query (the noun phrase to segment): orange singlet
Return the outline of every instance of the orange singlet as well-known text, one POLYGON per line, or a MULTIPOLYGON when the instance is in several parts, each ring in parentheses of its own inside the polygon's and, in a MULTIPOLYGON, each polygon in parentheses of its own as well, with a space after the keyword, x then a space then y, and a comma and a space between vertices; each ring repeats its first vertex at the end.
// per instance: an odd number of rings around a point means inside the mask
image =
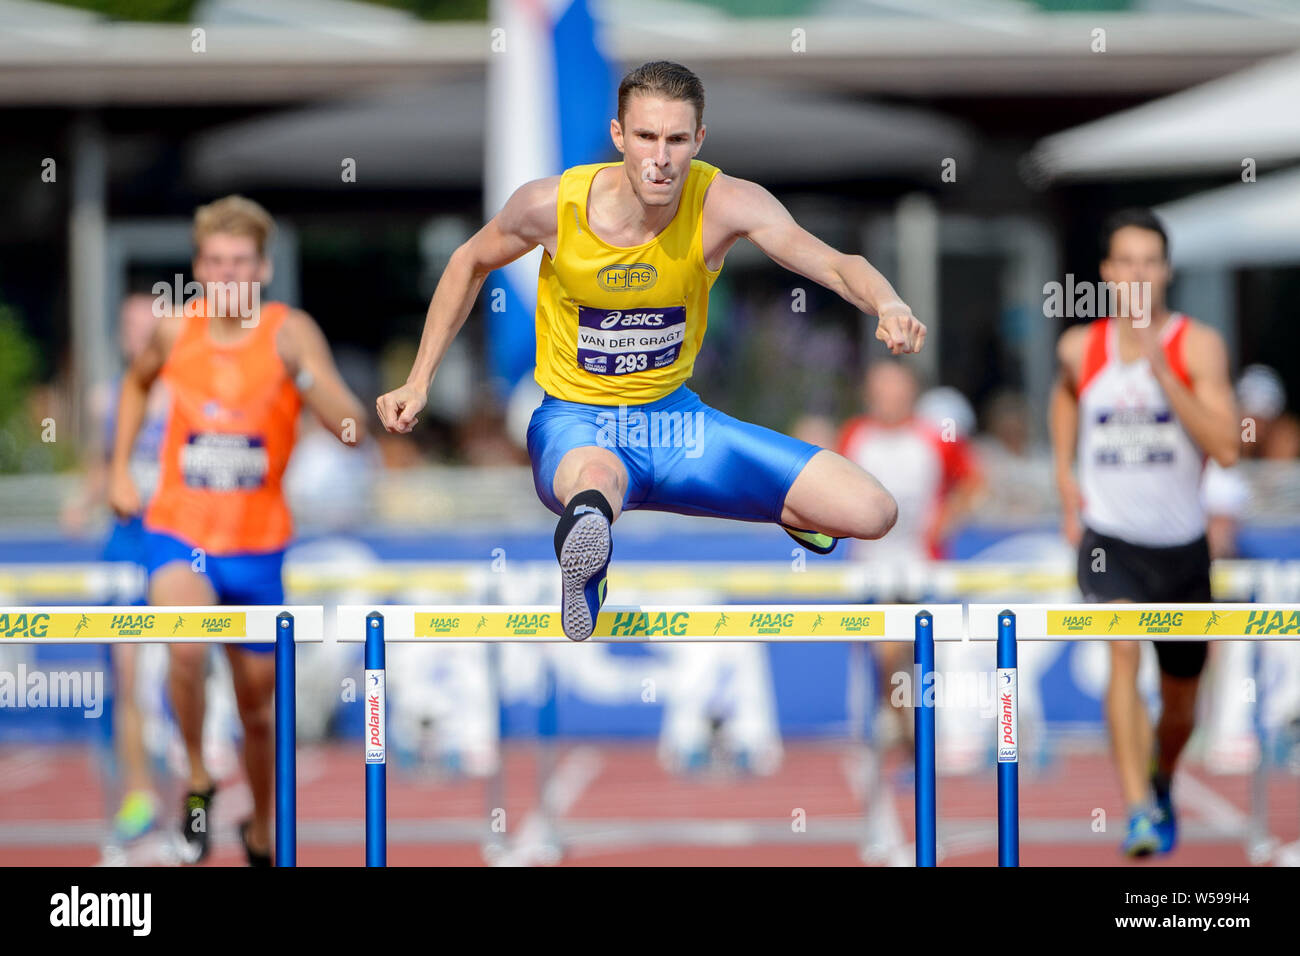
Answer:
POLYGON ((214 555, 272 552, 286 547, 292 535, 291 517, 280 484, 294 441, 301 400, 275 345, 276 336, 289 311, 284 303, 268 303, 260 312, 258 324, 239 342, 218 345, 209 335, 209 320, 204 314, 188 317, 161 371, 173 398, 162 449, 159 484, 144 518, 147 529, 168 534, 214 555))

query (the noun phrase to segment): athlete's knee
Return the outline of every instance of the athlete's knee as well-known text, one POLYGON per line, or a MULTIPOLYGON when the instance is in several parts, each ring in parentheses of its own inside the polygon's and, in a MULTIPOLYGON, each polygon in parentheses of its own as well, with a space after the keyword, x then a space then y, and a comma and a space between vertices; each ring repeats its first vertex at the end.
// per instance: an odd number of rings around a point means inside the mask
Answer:
POLYGON ((583 464, 576 474, 575 487, 567 489, 566 499, 563 503, 567 505, 567 498, 584 490, 595 489, 605 495, 612 505, 621 503, 621 485, 622 477, 618 468, 611 463, 594 459, 583 464))
POLYGON ((1129 676, 1135 675, 1139 667, 1141 659, 1141 646, 1138 642, 1130 641, 1115 641, 1110 644, 1111 677, 1113 681, 1117 675, 1129 676))
POLYGON ((1161 686, 1162 722, 1169 726, 1173 725, 1186 726, 1189 731, 1195 721, 1196 696, 1199 681, 1197 677, 1174 676, 1166 673, 1162 675, 1161 686))
POLYGON ((240 720, 244 731, 245 739, 255 738, 260 740, 270 738, 272 731, 272 710, 270 701, 257 700, 259 701, 239 701, 238 706, 240 720))
POLYGON ((216 603, 216 596, 206 575, 196 570, 188 562, 174 561, 157 570, 150 578, 148 594, 150 603, 156 605, 203 605, 216 603))
POLYGON ((204 675, 207 646, 200 644, 175 644, 170 649, 169 674, 172 681, 189 682, 201 680, 204 675))
POLYGON ((852 530, 852 537, 868 540, 878 539, 886 535, 894 526, 898 518, 898 505, 892 494, 882 487, 877 487, 867 494, 851 512, 852 530))
POLYGON ((1170 734, 1183 737, 1190 736, 1194 728, 1194 708, 1178 706, 1170 706, 1166 702, 1162 708, 1159 725, 1161 734, 1170 734))

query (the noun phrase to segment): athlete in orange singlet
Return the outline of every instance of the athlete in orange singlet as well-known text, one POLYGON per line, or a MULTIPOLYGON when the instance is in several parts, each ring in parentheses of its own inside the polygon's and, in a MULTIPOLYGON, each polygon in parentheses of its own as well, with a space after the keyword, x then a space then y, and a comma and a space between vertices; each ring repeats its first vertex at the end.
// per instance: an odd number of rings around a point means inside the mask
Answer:
MULTIPOLYGON (((296 422, 303 403, 346 445, 362 440, 362 408, 339 375, 322 332, 309 316, 282 303, 260 304, 260 296, 249 294, 270 280, 271 263, 264 252, 274 224, 264 209, 247 199, 232 195, 195 211, 193 277, 204 286, 206 298, 162 319, 148 347, 136 358, 124 376, 109 487, 109 501, 119 515, 139 514, 142 505, 127 467, 151 383, 161 375, 173 400, 162 448, 158 487, 144 516, 150 605, 283 604, 281 567, 293 526, 280 483, 294 443, 296 422), (220 285, 240 293, 224 303, 214 295, 220 285)), ((239 826, 249 865, 269 865, 274 747, 271 730, 274 677, 273 644, 226 645, 244 734, 244 761, 254 804, 252 817, 239 826)), ((214 783, 203 763, 202 749, 206 644, 172 644, 169 689, 191 766, 181 828, 189 848, 189 862, 200 862, 208 853, 214 783)))

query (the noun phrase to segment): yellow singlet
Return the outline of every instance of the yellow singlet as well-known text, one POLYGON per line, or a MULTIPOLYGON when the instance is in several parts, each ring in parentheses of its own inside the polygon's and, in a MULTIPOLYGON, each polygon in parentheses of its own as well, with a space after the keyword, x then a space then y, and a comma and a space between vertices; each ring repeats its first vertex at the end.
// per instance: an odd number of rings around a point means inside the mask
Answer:
POLYGON ((596 171, 619 163, 580 165, 563 172, 557 196, 557 248, 554 262, 544 251, 539 273, 536 318, 536 380, 548 394, 564 400, 600 405, 643 404, 663 397, 689 379, 706 329, 709 290, 721 270, 707 270, 702 247, 702 208, 706 191, 719 169, 697 159, 692 162, 675 217, 659 235, 644 245, 628 248, 612 246, 595 235, 588 225, 586 203, 596 171))

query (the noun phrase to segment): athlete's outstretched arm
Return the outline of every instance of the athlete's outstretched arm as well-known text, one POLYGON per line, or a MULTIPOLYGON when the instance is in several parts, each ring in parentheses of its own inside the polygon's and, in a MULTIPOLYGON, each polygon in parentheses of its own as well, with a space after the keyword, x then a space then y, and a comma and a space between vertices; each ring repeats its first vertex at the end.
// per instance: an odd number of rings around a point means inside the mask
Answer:
POLYGON ((1081 496, 1074 472, 1077 449, 1079 408, 1076 395, 1078 371, 1083 355, 1085 326, 1079 325, 1067 330, 1061 337, 1057 346, 1059 371, 1051 393, 1049 407, 1049 429, 1053 455, 1055 477, 1062 507, 1062 531, 1068 542, 1073 546, 1077 545, 1082 533, 1080 517, 1081 496))
POLYGON ((921 350, 927 329, 912 313, 885 277, 862 256, 845 254, 833 248, 798 225, 783 204, 760 185, 719 173, 712 184, 706 201, 710 218, 718 217, 730 236, 747 238, 778 264, 832 290, 861 311, 878 316, 877 339, 885 343, 894 355, 921 350))
POLYGON ((138 491, 130 473, 130 458, 145 417, 149 392, 165 363, 183 320, 179 315, 166 316, 157 324, 147 344, 130 364, 123 376, 118 405, 108 481, 108 496, 110 507, 120 516, 124 517, 141 513, 142 505, 138 491))
POLYGON ((407 382, 401 387, 377 398, 377 411, 388 432, 410 432, 427 399, 428 388, 450 344, 464 323, 489 273, 518 259, 556 233, 556 207, 559 176, 529 182, 514 192, 498 214, 453 253, 439 281, 429 307, 419 349, 407 382))
POLYGON ((346 444, 355 446, 364 438, 365 430, 361 423, 364 414, 363 407, 339 374, 326 339, 316 322, 304 312, 291 310, 281 329, 277 346, 306 406, 311 409, 323 426, 346 444))

